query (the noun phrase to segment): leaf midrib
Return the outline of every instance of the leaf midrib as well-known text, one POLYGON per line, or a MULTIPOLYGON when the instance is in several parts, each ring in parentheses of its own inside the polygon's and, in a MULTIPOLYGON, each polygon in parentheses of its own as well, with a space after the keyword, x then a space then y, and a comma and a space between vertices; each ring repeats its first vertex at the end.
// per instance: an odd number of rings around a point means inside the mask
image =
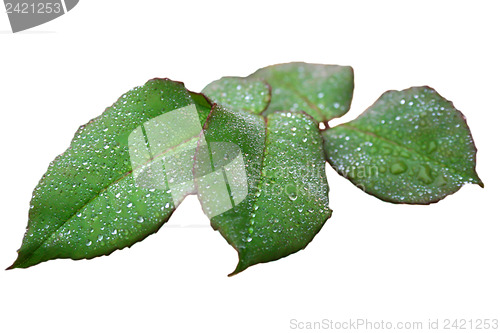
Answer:
MULTIPOLYGON (((262 153, 261 163, 261 167, 259 173, 259 178, 258 182, 255 187, 259 191, 261 191, 261 186, 264 181, 264 172, 263 174, 264 167, 264 163, 268 154, 268 144, 269 131, 268 126, 269 124, 268 117, 258 116, 259 117, 263 117, 264 125, 264 145, 262 153)), ((237 274, 247 268, 247 263, 245 260, 244 264, 241 259, 246 251, 246 247, 238 247, 237 249, 239 256, 239 261, 237 266, 233 272, 228 275, 232 276, 237 274)), ((255 212, 255 205, 259 198, 255 196, 255 192, 252 196, 256 199, 251 203, 251 208, 249 211, 249 217, 255 212)))
POLYGON ((341 124, 336 127, 343 127, 375 138, 380 140, 398 147, 407 151, 413 153, 417 155, 424 161, 427 159, 443 168, 450 170, 451 169, 456 170, 455 168, 447 165, 442 162, 432 158, 427 155, 425 155, 419 151, 397 142, 373 132, 364 130, 352 125, 353 124, 345 123, 346 124, 341 124))
MULTIPOLYGON (((142 164, 136 168, 131 168, 131 170, 125 173, 113 181, 108 184, 94 196, 87 201, 72 215, 67 219, 56 229, 41 241, 38 246, 31 251, 25 258, 23 261, 17 262, 16 266, 20 266, 29 260, 30 256, 43 246, 45 243, 80 212, 94 201, 103 193, 109 190, 110 187, 133 174, 137 170, 150 163, 158 158, 162 157, 170 152, 183 145, 193 140, 199 140, 201 133, 200 135, 190 138, 152 157, 142 164)), ((207 122, 210 115, 210 113, 207 122)))
POLYGON ((312 109, 317 112, 319 116, 322 120, 322 122, 326 122, 328 121, 323 113, 323 111, 318 108, 308 97, 304 95, 287 82, 284 81, 280 83, 285 87, 290 90, 300 98, 312 109))

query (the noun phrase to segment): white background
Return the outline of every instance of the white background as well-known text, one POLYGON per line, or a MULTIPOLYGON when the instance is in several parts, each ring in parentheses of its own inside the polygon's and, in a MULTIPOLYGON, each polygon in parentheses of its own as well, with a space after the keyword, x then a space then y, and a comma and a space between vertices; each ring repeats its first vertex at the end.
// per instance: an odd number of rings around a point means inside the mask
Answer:
POLYGON ((468 185, 441 202, 428 206, 390 205, 362 192, 327 166, 333 215, 307 249, 276 262, 254 266, 235 277, 227 277, 237 264, 237 254, 218 233, 212 230, 195 197, 188 199, 158 233, 129 249, 89 261, 55 260, 26 270, 0 271, 0 332, 291 332, 290 320, 306 321, 364 319, 375 321, 422 321, 426 324, 429 319, 500 319, 500 249, 498 145, 500 69, 499 63, 500 3, 493 1, 343 1, 281 1, 200 1, 196 2, 166 1, 82 0, 72 11, 58 19, 20 34, 11 34, 6 13, 0 13, 0 44, 1 180, 0 267, 7 267, 14 261, 24 233, 32 190, 52 159, 66 149, 78 126, 98 115, 126 91, 154 77, 166 77, 184 82, 189 89, 197 91, 222 75, 246 75, 263 66, 282 62, 301 61, 354 66, 356 86, 351 110, 342 122, 356 117, 386 90, 429 84, 466 115, 478 149, 477 171, 487 187, 468 185))

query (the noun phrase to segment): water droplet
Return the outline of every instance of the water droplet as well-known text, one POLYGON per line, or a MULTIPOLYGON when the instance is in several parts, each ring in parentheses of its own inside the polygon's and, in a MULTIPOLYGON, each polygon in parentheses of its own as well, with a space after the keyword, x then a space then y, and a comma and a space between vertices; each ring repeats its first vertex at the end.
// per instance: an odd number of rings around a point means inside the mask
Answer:
POLYGON ((431 174, 432 170, 429 165, 426 164, 421 166, 417 175, 417 178, 425 184, 431 184, 434 180, 431 174))
POLYGON ((407 170, 408 167, 407 166, 403 161, 397 161, 390 166, 390 172, 396 175, 403 173, 407 170))
POLYGON ((440 187, 441 186, 445 186, 447 184, 447 180, 446 179, 442 174, 439 174, 436 178, 436 186, 440 187))
POLYGON ((400 153, 401 156, 405 158, 410 158, 411 156, 409 152, 405 150, 401 150, 400 153))
POLYGON ((126 205, 128 206, 126 207, 130 208, 134 205, 131 203, 130 203, 126 205))
POLYGON ((103 235, 98 235, 97 241, 99 242, 103 240, 103 235))
POLYGON ((392 153, 392 149, 390 147, 386 146, 382 146, 381 151, 382 154, 385 155, 390 155, 392 153))
POLYGON ((435 141, 431 141, 428 146, 427 151, 428 153, 432 153, 432 152, 436 151, 437 147, 437 143, 435 141))
POLYGON ((298 196, 297 197, 297 193, 293 192, 289 192, 291 193, 288 193, 288 196, 290 200, 294 201, 296 200, 298 196))
POLYGON ((86 246, 91 246, 92 245, 92 241, 90 239, 86 244, 86 246))
POLYGON ((137 219, 138 224, 139 223, 143 223, 144 222, 144 218, 141 216, 140 215, 137 219))

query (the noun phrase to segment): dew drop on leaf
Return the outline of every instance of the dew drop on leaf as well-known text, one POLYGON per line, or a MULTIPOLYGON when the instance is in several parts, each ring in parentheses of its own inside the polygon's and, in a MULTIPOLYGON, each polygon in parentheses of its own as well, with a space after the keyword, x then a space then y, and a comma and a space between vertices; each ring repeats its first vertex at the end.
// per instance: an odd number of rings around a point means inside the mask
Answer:
POLYGON ((402 161, 398 161, 390 165, 390 170, 392 174, 397 175, 405 172, 408 168, 408 166, 402 161))

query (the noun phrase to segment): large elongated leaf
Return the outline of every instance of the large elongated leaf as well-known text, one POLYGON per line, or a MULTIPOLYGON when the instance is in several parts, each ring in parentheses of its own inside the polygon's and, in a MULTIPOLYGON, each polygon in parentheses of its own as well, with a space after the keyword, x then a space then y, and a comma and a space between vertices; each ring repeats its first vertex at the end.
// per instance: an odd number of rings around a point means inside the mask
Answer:
POLYGON ((454 108, 453 104, 442 97, 430 87, 414 87, 401 91, 390 91, 385 93, 369 108, 355 120, 324 131, 325 148, 328 160, 338 172, 369 193, 383 200, 398 203, 424 204, 435 202, 456 191, 465 183, 483 184, 475 171, 476 151, 470 131, 462 114, 454 108))
POLYGON ((264 67, 248 77, 252 79, 261 79, 267 82, 272 88, 272 95, 271 102, 264 115, 279 111, 304 111, 320 122, 325 122, 343 115, 349 110, 353 94, 354 85, 353 70, 348 66, 326 65, 295 62, 264 67))
MULTIPOLYGON (((155 79, 125 94, 101 115, 78 130, 68 150, 53 161, 33 193, 27 231, 17 261, 9 268, 25 268, 54 258, 70 258, 75 259, 90 258, 111 253, 115 250, 127 247, 155 232, 170 216, 184 196, 194 191, 193 182, 170 182, 168 161, 174 161, 173 154, 181 156, 180 160, 189 161, 189 151, 196 147, 202 124, 210 111, 210 105, 203 96, 189 93, 182 84, 167 80, 155 79), (161 117, 168 117, 178 120, 170 123, 161 117), (184 122, 189 122, 191 126, 180 126, 184 122), (168 144, 161 142, 168 138, 168 144)), ((190 164, 181 168, 181 178, 190 172, 193 166, 191 157, 190 164)))
MULTIPOLYGON (((221 206, 218 202, 227 201, 223 196, 205 198, 203 188, 199 189, 198 193, 212 224, 239 253, 239 262, 233 274, 240 272, 252 265, 279 259, 304 248, 321 228, 331 214, 328 204, 328 187, 324 171, 325 162, 322 147, 322 139, 315 121, 303 113, 292 112, 270 114, 267 119, 245 112, 219 108, 208 121, 204 132, 207 145, 219 142, 235 143, 241 151, 246 171, 247 196, 231 209, 216 215, 207 209, 206 200, 214 201, 213 206, 221 206)), ((200 158, 195 169, 220 169, 210 158, 200 158)), ((241 183, 241 179, 231 178, 228 183, 241 183)))

